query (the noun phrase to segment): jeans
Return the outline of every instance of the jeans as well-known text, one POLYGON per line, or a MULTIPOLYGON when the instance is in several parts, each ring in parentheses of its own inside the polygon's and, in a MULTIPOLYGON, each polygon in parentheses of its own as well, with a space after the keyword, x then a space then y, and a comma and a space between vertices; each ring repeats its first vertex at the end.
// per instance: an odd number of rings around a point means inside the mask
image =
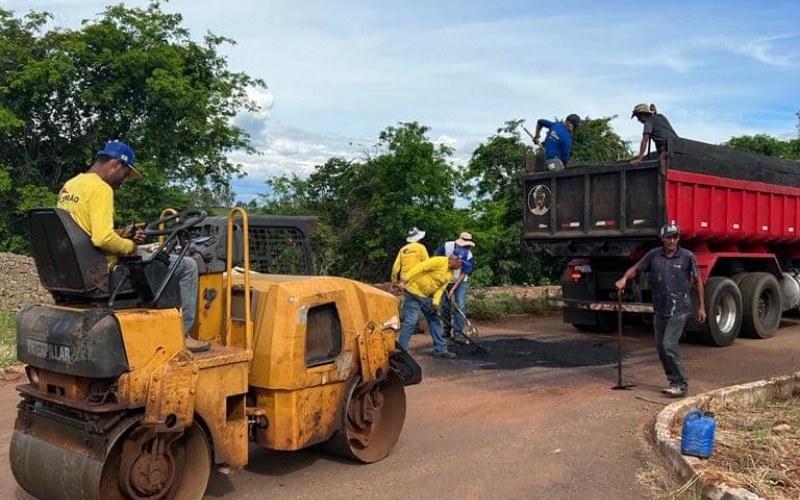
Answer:
POLYGON ((688 318, 689 312, 684 314, 674 315, 670 317, 663 317, 656 314, 653 318, 655 341, 659 357, 670 385, 684 389, 688 388, 688 381, 684 369, 678 345, 688 318))
MULTIPOLYGON (((184 335, 188 336, 195 321, 197 305, 198 287, 198 267, 196 261, 188 256, 180 260, 175 270, 173 278, 178 280, 180 289, 182 316, 184 335)), ((171 265, 179 258, 177 255, 172 254, 169 256, 171 265)))
POLYGON ((453 283, 448 284, 444 295, 442 299, 442 313, 443 323, 442 331, 445 336, 450 335, 451 325, 451 316, 452 318, 452 324, 456 332, 464 333, 464 325, 466 310, 466 300, 468 288, 468 281, 463 281, 458 287, 454 294, 454 299, 456 304, 464 314, 463 315, 454 310, 451 311, 451 303, 448 295, 452 288, 453 283))
POLYGON ((401 319, 402 325, 398 342, 403 349, 407 349, 409 343, 418 323, 420 312, 423 313, 428 323, 431 336, 433 340, 435 352, 440 353, 447 352, 447 346, 441 335, 441 327, 432 302, 432 298, 428 297, 420 297, 412 294, 406 291, 404 295, 403 305, 401 313, 401 319))

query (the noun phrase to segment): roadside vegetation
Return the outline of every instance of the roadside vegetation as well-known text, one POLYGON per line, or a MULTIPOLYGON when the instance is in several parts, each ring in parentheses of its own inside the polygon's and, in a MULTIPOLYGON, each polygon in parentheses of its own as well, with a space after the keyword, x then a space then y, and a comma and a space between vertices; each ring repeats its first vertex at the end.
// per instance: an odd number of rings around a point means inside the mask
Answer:
POLYGON ((6 368, 16 362, 16 313, 9 311, 0 310, 0 369, 6 368))
POLYGON ((468 302, 468 315, 471 319, 480 320, 493 320, 507 315, 522 314, 553 314, 561 310, 550 304, 550 298, 556 294, 560 294, 558 287, 515 287, 477 288, 470 290, 468 302))
POLYGON ((714 453, 697 468, 703 478, 724 483, 732 487, 741 487, 770 500, 797 500, 800 496, 800 411, 800 387, 795 387, 789 395, 756 398, 752 404, 742 403, 711 404, 710 408, 715 414, 717 423, 714 453))
MULTIPOLYGON (((700 499, 699 493, 704 483, 724 484, 731 488, 742 488, 768 500, 797 500, 800 496, 800 396, 800 386, 778 387, 768 395, 755 397, 752 402, 712 400, 700 410, 713 412, 716 420, 715 441, 713 455, 694 466, 698 473, 694 478, 674 492, 661 487, 666 499, 684 500, 690 493, 700 499)), ((671 429, 673 435, 680 439, 683 421, 678 419, 671 429)))

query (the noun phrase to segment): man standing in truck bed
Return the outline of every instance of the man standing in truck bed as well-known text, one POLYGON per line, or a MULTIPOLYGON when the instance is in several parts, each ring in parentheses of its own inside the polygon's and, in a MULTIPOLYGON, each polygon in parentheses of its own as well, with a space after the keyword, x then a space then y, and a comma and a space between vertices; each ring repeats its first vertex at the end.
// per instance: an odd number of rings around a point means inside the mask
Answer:
POLYGON ((539 119, 534 133, 532 135, 526 128, 525 130, 530 136, 536 145, 540 143, 539 136, 542 128, 547 128, 548 132, 544 144, 544 164, 547 170, 563 170, 567 165, 571 156, 573 143, 572 134, 580 124, 581 120, 577 114, 570 114, 563 123, 559 122, 554 122, 543 119, 539 119))
POLYGON ((616 284, 619 294, 624 293, 627 280, 633 278, 640 272, 651 272, 650 282, 654 312, 653 322, 656 346, 660 360, 670 385, 661 392, 671 397, 684 397, 688 390, 688 383, 679 349, 679 341, 683 333, 691 308, 690 286, 692 282, 696 284, 699 299, 698 320, 703 324, 706 319, 704 300, 704 288, 696 258, 692 252, 678 246, 680 229, 674 223, 664 225, 659 232, 663 246, 655 248, 649 252, 638 262, 626 271, 616 284))

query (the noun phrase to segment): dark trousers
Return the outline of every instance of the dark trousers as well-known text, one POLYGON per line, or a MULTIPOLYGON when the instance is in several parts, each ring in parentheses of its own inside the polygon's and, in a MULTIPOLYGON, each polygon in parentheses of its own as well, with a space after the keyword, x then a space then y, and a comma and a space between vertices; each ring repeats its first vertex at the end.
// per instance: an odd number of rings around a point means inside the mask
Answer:
POLYGON ((679 349, 679 342, 687 322, 688 317, 688 313, 666 317, 660 316, 656 314, 653 319, 655 339, 656 346, 661 363, 670 385, 682 388, 688 388, 688 383, 679 349))

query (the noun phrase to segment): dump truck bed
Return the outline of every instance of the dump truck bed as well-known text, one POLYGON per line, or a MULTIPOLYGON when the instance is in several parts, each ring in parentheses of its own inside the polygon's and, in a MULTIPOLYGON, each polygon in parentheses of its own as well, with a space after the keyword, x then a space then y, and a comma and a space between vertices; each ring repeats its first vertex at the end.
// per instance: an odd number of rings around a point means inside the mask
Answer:
POLYGON ((662 224, 673 220, 682 228, 683 240, 713 246, 759 244, 776 248, 792 246, 800 242, 797 232, 800 227, 800 162, 778 159, 685 139, 670 140, 667 160, 662 163, 655 157, 636 166, 626 163, 600 166, 583 165, 556 172, 531 172, 524 175, 525 210, 524 219, 524 237, 529 242, 539 244, 555 255, 580 256, 629 256, 646 242, 652 243, 662 224))

